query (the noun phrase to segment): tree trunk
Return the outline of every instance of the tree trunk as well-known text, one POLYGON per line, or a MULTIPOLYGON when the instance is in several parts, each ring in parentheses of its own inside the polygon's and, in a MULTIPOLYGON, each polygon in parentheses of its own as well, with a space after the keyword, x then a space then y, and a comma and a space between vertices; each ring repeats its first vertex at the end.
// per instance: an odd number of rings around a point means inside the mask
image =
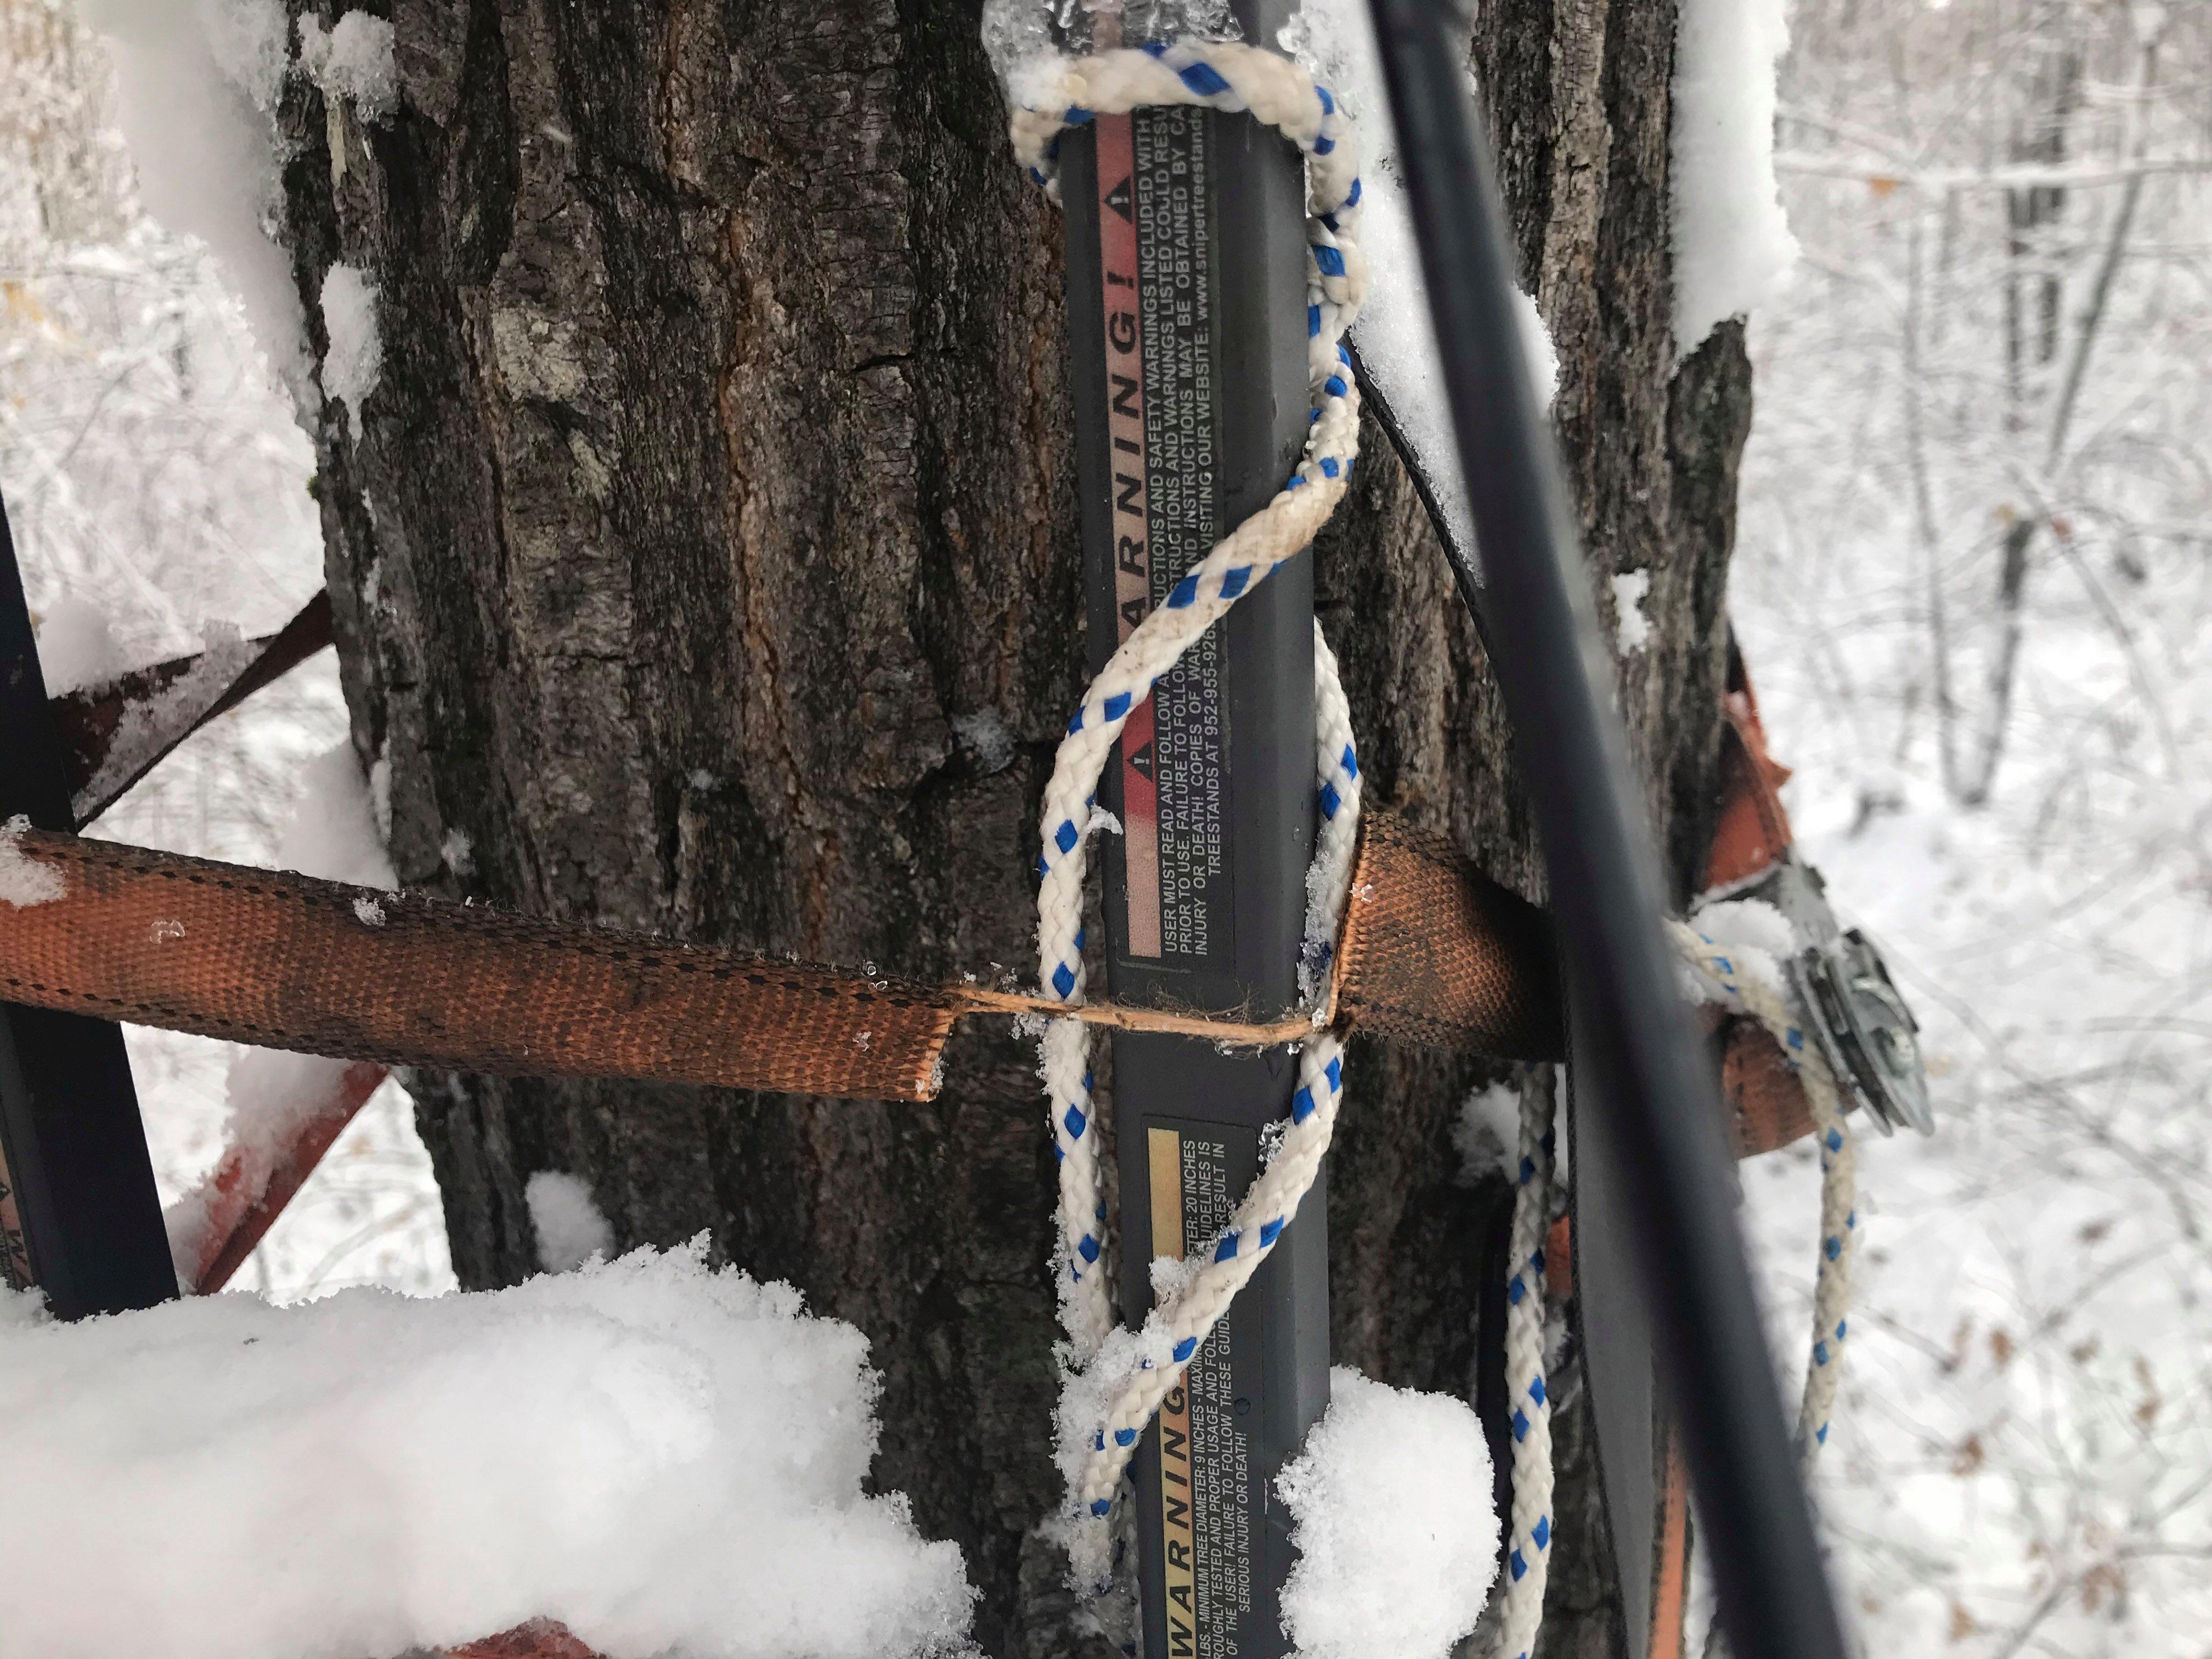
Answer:
MULTIPOLYGON (((285 107, 287 230, 319 349, 318 295, 333 261, 363 267, 380 285, 384 370, 355 437, 343 409, 326 405, 317 442, 331 579, 356 743, 388 786, 390 848, 402 881, 514 908, 927 977, 1030 961, 1036 802, 1084 661, 1057 215, 1010 160, 973 0, 763 0, 713 6, 690 0, 392 0, 402 85, 395 118, 371 127, 295 80, 285 107)), ((877 1484, 909 1493, 922 1531, 959 1541, 982 1597, 975 1634, 994 1656, 1092 1653, 1037 1524, 1060 1497, 1048 1455, 1056 1322, 1047 1262, 1053 1174, 1030 1044, 975 1022, 951 1052, 943 1097, 922 1108, 615 1085, 415 1079, 462 1282, 511 1284, 538 1266, 523 1187, 541 1169, 583 1176, 624 1246, 713 1235, 714 1253, 865 1331, 884 1381, 877 1484)), ((1614 571, 1649 570, 1650 645, 1624 659, 1623 701, 1679 888, 1703 842, 1717 749, 1723 587, 1749 387, 1739 331, 1726 330, 1673 373, 1666 199, 1672 8, 1605 0, 1493 0, 1476 35, 1526 264, 1560 349, 1559 414, 1602 606, 1614 571)), ((1371 801, 1443 831, 1523 891, 1541 887, 1496 689, 1402 470, 1371 431, 1355 491, 1320 546, 1321 611, 1344 662, 1371 801)), ((1480 1066, 1361 1043, 1330 1190, 1335 1355, 1394 1383, 1468 1391, 1478 1284, 1467 1239, 1496 1195, 1456 1184, 1449 1126, 1480 1066)), ((1590 1529, 1595 1482, 1571 1412, 1549 1652, 1603 1652, 1614 1614, 1590 1529)))

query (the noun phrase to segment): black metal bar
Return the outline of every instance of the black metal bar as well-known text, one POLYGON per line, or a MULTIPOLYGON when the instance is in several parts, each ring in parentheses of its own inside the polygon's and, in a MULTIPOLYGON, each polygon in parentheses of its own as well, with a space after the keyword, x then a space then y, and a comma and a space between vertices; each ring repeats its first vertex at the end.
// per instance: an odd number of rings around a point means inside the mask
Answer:
POLYGON ((1617 1151, 1625 1202, 1715 1571, 1722 1622, 1740 1659, 1843 1659, 1842 1633, 1784 1422, 1735 1219, 1715 1079, 1697 1045, 1660 927, 1662 888, 1608 692, 1612 670, 1599 635, 1552 432, 1532 389, 1515 315, 1510 245, 1485 134, 1466 83, 1469 17, 1450 0, 1370 0, 1483 569, 1454 561, 1462 593, 1488 613, 1491 647, 1544 843, 1586 1095, 1600 1103, 1591 1125, 1617 1151))
MULTIPOLYGON (((0 1158, 5 1158, 0 1203, 15 1210, 4 1266, 10 1279, 31 1278, 43 1289, 54 1312, 64 1319, 148 1306, 176 1296, 178 1289, 121 1030, 113 1024, 73 1014, 0 1003, 0 1158)), ((61 742, 47 696, 4 507, 0 501, 0 821, 26 816, 35 829, 64 831, 74 829, 61 742)))
POLYGON ((112 683, 52 698, 68 790, 79 830, 98 818, 188 738, 331 644, 331 614, 327 589, 319 590, 277 633, 251 641, 254 653, 228 684, 212 688, 198 705, 155 707, 165 692, 206 661, 204 652, 128 672, 112 683), (149 711, 161 732, 159 741, 145 748, 129 775, 106 781, 96 794, 91 792, 119 729, 134 707, 149 711))
MULTIPOLYGON (((1070 342, 1091 657, 1094 670, 1212 544, 1276 495, 1296 464, 1308 431, 1303 185, 1296 148, 1249 117, 1169 106, 1099 119, 1063 140, 1070 342)), ((1312 563, 1301 555, 1238 602, 1132 714, 1099 790, 1125 833, 1103 838, 1106 967, 1115 997, 1273 1018, 1292 1007, 1315 823, 1312 563)), ((1325 1176, 1140 1442, 1133 1468, 1135 1540, 1146 1659, 1224 1653, 1268 1659, 1287 1653, 1278 1598, 1296 1557, 1273 1482, 1327 1403, 1328 1370, 1325 1176)), ((1133 1323, 1152 1302, 1151 1261, 1196 1248, 1218 1228, 1261 1167, 1262 1130, 1286 1115, 1297 1069, 1285 1050, 1223 1054, 1201 1039, 1120 1032, 1112 1040, 1123 1310, 1133 1323)), ((1272 40, 1291 9, 1287 0, 1235 0, 1247 40, 1272 40)))

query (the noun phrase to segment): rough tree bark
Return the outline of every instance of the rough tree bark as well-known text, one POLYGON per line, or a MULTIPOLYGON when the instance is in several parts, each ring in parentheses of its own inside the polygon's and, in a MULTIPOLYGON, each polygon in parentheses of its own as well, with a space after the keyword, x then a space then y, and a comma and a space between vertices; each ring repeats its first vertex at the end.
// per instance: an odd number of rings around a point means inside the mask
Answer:
MULTIPOLYGON (((1030 957, 1036 803, 1083 660, 1057 217, 1012 163, 969 0, 378 0, 396 26, 402 96, 390 122, 371 127, 296 80, 285 102, 285 225, 309 316, 333 261, 364 267, 379 284, 385 369, 355 435, 342 407, 326 407, 317 441, 329 566, 356 744, 388 782, 391 851, 403 882, 542 912, 929 977, 1030 957)), ((909 1493, 922 1531, 959 1541, 982 1594, 975 1635, 994 1656, 1088 1654, 1037 1522, 1058 1497, 1048 1448, 1055 1311, 1045 1263, 1052 1171, 1030 1048, 1001 1027, 963 1033, 935 1104, 890 1107, 729 1093, 417 1077, 416 1094, 464 1284, 509 1284, 538 1267, 523 1184, 540 1169, 581 1174, 626 1246, 712 1235, 715 1258, 781 1279, 867 1334, 884 1382, 877 1483, 909 1493)), ((1623 702, 1678 886, 1703 836, 1717 744, 1721 603, 1749 384, 1739 334, 1724 329, 1677 374, 1669 333, 1667 174, 1673 8, 1626 0, 1490 0, 1475 30, 1525 266, 1560 350, 1559 419, 1604 610, 1613 571, 1649 571, 1650 644, 1624 659, 1623 702)), ((1322 616, 1343 658, 1372 800, 1449 834, 1505 881, 1541 890, 1495 688, 1401 469, 1371 432, 1355 494, 1318 550, 1322 616)), ((1363 1044, 1330 1192, 1335 1355, 1399 1385, 1469 1389, 1477 1286, 1465 1241, 1495 1196, 1455 1183, 1449 1125, 1479 1067, 1363 1044)), ((1618 1620, 1594 1545, 1588 1438, 1570 1407, 1549 1652, 1606 1652, 1618 1620)))

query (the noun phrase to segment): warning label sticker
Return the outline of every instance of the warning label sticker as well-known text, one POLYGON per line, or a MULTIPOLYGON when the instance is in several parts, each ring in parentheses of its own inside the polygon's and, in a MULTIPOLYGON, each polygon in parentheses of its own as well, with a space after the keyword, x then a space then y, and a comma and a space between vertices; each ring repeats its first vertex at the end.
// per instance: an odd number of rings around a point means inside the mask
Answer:
MULTIPOLYGON (((1205 112, 1172 106, 1098 121, 1098 177, 1118 617, 1123 639, 1218 540, 1211 195, 1212 130, 1205 112)), ((1164 677, 1124 729, 1121 744, 1128 915, 1122 935, 1127 954, 1172 965, 1202 966, 1231 951, 1231 877, 1220 628, 1217 624, 1164 677)))
MULTIPOLYGON (((1252 1611, 1254 1468, 1249 1436, 1237 1422, 1232 1322, 1224 1319, 1198 1349, 1180 1386, 1165 1396, 1159 1412, 1158 1439, 1164 1603, 1162 1614, 1169 1659, 1228 1659, 1240 1652, 1242 1627, 1252 1611)), ((1178 1258, 1214 1236, 1230 1218, 1235 1200, 1229 1179, 1230 1148, 1214 1135, 1154 1127, 1146 1131, 1155 1249, 1178 1258)))

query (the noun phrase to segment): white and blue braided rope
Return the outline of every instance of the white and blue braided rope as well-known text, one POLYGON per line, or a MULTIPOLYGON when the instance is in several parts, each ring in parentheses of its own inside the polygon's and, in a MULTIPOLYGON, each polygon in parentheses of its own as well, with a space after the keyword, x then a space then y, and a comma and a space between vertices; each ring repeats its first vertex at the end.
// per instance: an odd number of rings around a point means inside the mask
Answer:
MULTIPOLYGON (((1360 191, 1348 126, 1333 96, 1290 59, 1240 43, 1179 41, 1061 61, 1011 125, 1016 155, 1054 195, 1059 134, 1098 116, 1172 103, 1249 113, 1287 135, 1306 155, 1309 193, 1307 318, 1312 421, 1303 459, 1279 493, 1215 546, 1116 650, 1069 721, 1044 798, 1038 873, 1040 976, 1046 994, 1072 1006, 1085 998, 1081 910, 1097 781, 1127 719, 1175 663, 1237 600, 1307 545, 1342 496, 1357 451, 1358 398, 1341 342, 1364 293, 1367 267, 1355 240, 1360 191)), ((1091 1437, 1074 1496, 1077 1524, 1103 1527, 1139 1434, 1233 1299, 1294 1217, 1328 1146, 1343 1087, 1341 1042, 1320 1028, 1299 1049, 1300 1079, 1279 1147, 1182 1288, 1160 1303, 1147 1326, 1164 1347, 1164 1360, 1141 1359, 1117 1384, 1091 1437)), ((1087 1026, 1067 1018, 1049 1024, 1042 1044, 1051 1125, 1060 1163, 1063 1313, 1077 1363, 1092 1359, 1115 1327, 1107 1289, 1087 1026)), ((1357 753, 1334 660, 1316 629, 1316 787, 1323 817, 1312 877, 1305 974, 1325 970, 1348 891, 1360 799, 1357 753)))
MULTIPOLYGON (((1055 198, 1058 135, 1097 116, 1170 102, 1251 112, 1291 136, 1308 157, 1309 329, 1314 421, 1304 459, 1276 499, 1217 546, 1115 653, 1070 722, 1044 805, 1040 872, 1040 973, 1051 994, 1073 1006, 1085 992, 1080 909, 1097 780, 1128 714, 1186 649, 1241 596, 1307 544, 1340 497, 1357 447, 1358 398, 1341 343, 1366 288, 1366 266, 1355 239, 1360 190, 1350 135, 1333 98, 1285 58, 1234 43, 1175 42, 1063 63, 1040 106, 1017 112, 1012 131, 1018 154, 1055 198)), ((1081 1520, 1103 1525, 1142 1429, 1296 1211, 1328 1145, 1342 1090, 1341 1043, 1324 1030, 1304 1048, 1291 1122, 1278 1152, 1183 1289, 1154 1312, 1166 1359, 1139 1358, 1094 1432, 1076 1496, 1081 1520)), ((1507 1380, 1512 1410, 1514 1499, 1498 1652, 1507 1659, 1528 1659, 1541 1621, 1553 1523, 1549 1400, 1544 1370, 1544 1241, 1551 1220, 1553 1103, 1546 1090, 1526 1093, 1508 1295, 1507 1380)), ((1736 975, 1726 955, 1684 929, 1682 951, 1772 1031, 1803 1071, 1823 1152, 1823 1244, 1814 1352, 1800 1420, 1808 1458, 1826 1438, 1845 1326, 1851 1234, 1852 1153, 1831 1077, 1778 994, 1736 975)), ((1079 1361, 1096 1354, 1115 1327, 1106 1286, 1085 1027, 1064 1019, 1047 1030, 1046 1068, 1060 1172, 1066 1322, 1079 1361)), ((1348 887, 1359 804, 1357 752, 1333 659, 1316 634, 1317 786, 1325 823, 1315 864, 1301 989, 1320 1006, 1348 887)))
POLYGON ((1541 1623, 1553 1527, 1553 1476, 1551 1454, 1550 1403, 1545 1370, 1546 1283, 1545 1243, 1551 1223, 1552 1179, 1554 1158, 1553 1088, 1548 1079, 1522 1085, 1517 1186, 1510 1241, 1504 1367, 1513 1439, 1511 1492, 1505 1584, 1495 1651, 1505 1659, 1528 1659, 1541 1623))
POLYGON ((1799 1419, 1800 1456, 1808 1474, 1827 1436, 1840 1379, 1856 1241, 1856 1147, 1826 1054, 1808 1036, 1781 992, 1758 975, 1741 972, 1733 954, 1691 924, 1670 923, 1670 934, 1680 957, 1724 991, 1730 1005, 1755 1018, 1777 1039, 1785 1059, 1800 1078, 1818 1140, 1822 1172, 1820 1246, 1814 1295, 1813 1338, 1799 1419))

